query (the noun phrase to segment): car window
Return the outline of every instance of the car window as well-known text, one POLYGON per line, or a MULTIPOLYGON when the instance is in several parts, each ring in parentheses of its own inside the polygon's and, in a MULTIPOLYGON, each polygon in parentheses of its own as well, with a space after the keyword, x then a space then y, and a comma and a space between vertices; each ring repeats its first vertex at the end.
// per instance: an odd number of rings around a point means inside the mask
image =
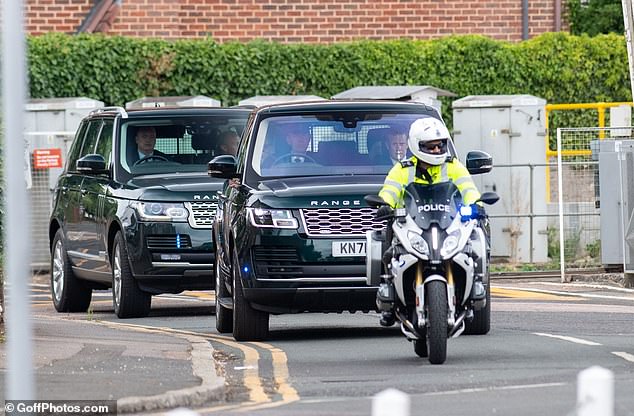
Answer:
POLYGON ((112 150, 113 121, 114 120, 104 120, 103 126, 101 130, 96 148, 95 153, 103 156, 105 161, 108 166, 112 150))
POLYGON ((78 158, 83 145, 84 137, 88 124, 87 122, 83 122, 80 126, 77 132, 67 158, 66 171, 75 171, 76 166, 76 162, 78 158))
POLYGON ((307 175, 374 174, 386 174, 396 161, 410 156, 405 152, 400 153, 397 159, 391 159, 389 151, 389 133, 397 133, 406 136, 410 125, 413 121, 424 116, 420 114, 378 114, 366 113, 360 117, 356 114, 335 113, 328 115, 321 114, 313 116, 274 116, 263 119, 257 128, 251 163, 251 168, 260 177, 300 176, 307 175))
POLYGON ((97 141, 102 124, 102 120, 94 120, 89 123, 83 145, 80 154, 80 158, 89 154, 94 154, 97 141))
POLYGON ((236 153, 239 139, 246 123, 246 116, 198 116, 159 118, 146 118, 126 121, 122 124, 118 164, 129 174, 133 176, 182 172, 194 172, 207 173, 207 163, 219 154, 236 153), (140 139, 148 135, 154 139, 140 139))

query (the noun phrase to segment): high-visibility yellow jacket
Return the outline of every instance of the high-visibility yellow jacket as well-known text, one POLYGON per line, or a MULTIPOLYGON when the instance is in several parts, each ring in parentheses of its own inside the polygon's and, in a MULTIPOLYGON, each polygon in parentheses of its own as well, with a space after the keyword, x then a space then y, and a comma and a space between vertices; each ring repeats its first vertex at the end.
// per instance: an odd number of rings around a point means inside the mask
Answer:
POLYGON ((458 159, 454 158, 447 162, 440 165, 432 165, 426 169, 431 181, 423 175, 416 175, 416 164, 418 160, 414 155, 411 158, 397 163, 389 172, 378 195, 393 208, 403 207, 404 189, 408 184, 414 182, 424 184, 432 184, 449 181, 453 182, 461 193, 465 205, 471 204, 480 198, 480 194, 475 185, 467 169, 458 159))

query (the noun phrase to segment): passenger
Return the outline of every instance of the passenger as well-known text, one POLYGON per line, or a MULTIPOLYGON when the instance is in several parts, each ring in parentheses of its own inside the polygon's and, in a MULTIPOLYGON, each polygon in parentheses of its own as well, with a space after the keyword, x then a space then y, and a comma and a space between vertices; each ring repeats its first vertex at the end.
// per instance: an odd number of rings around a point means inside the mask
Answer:
POLYGON ((239 142, 240 138, 236 132, 232 130, 227 130, 220 135, 219 140, 218 146, 219 154, 226 154, 236 156, 238 149, 239 142))

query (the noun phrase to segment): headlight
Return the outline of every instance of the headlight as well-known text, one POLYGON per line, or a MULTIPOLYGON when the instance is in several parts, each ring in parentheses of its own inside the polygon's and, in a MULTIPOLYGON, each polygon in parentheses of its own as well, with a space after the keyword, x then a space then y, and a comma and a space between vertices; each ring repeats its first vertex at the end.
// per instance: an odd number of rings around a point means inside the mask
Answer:
POLYGON ((409 230, 407 235, 410 243, 415 250, 424 255, 429 255, 429 247, 426 241, 422 237, 422 236, 409 230))
POLYGON ((259 208, 247 208, 247 212, 250 219, 251 224, 256 227, 280 228, 289 229, 297 229, 298 225, 297 221, 293 216, 291 210, 282 210, 259 208))
POLYGON ((450 235, 444 240, 443 245, 440 251, 440 256, 444 259, 453 255, 458 247, 459 239, 457 235, 450 235))
POLYGON ((142 222, 143 221, 161 221, 182 222, 186 222, 188 217, 188 212, 182 203, 143 202, 135 202, 130 205, 135 208, 142 222))

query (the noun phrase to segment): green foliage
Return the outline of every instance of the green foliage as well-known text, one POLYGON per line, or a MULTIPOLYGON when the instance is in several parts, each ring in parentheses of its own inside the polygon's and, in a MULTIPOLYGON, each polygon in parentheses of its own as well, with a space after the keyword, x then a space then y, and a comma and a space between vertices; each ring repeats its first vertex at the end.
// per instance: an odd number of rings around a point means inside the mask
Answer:
POLYGON ((621 0, 588 0, 584 6, 580 0, 567 0, 568 13, 568 17, 571 33, 576 35, 585 34, 592 36, 599 34, 615 33, 624 34, 624 23, 621 0))
MULTIPOLYGON (((194 95, 202 94, 221 100, 224 105, 234 105, 240 100, 254 95, 311 94, 328 97, 352 87, 363 85, 429 85, 455 92, 458 96, 492 94, 529 94, 541 97, 552 103, 631 101, 628 65, 624 37, 619 35, 575 36, 562 33, 548 33, 521 43, 498 41, 482 36, 452 36, 434 40, 357 41, 327 45, 315 44, 285 44, 257 41, 242 44, 234 42, 219 44, 211 39, 170 41, 95 35, 67 35, 54 33, 28 39, 30 95, 35 98, 84 96, 104 101, 107 105, 120 105, 143 96, 194 95)), ((443 114, 451 127, 451 99, 443 99, 443 114)), ((552 132, 559 119, 565 117, 557 114, 550 126, 552 132)), ((596 119, 580 119, 584 124, 596 125, 596 119)))
POLYGON ((588 255, 589 256, 594 259, 599 261, 600 263, 601 257, 601 243, 600 239, 595 241, 587 244, 585 249, 588 255))

